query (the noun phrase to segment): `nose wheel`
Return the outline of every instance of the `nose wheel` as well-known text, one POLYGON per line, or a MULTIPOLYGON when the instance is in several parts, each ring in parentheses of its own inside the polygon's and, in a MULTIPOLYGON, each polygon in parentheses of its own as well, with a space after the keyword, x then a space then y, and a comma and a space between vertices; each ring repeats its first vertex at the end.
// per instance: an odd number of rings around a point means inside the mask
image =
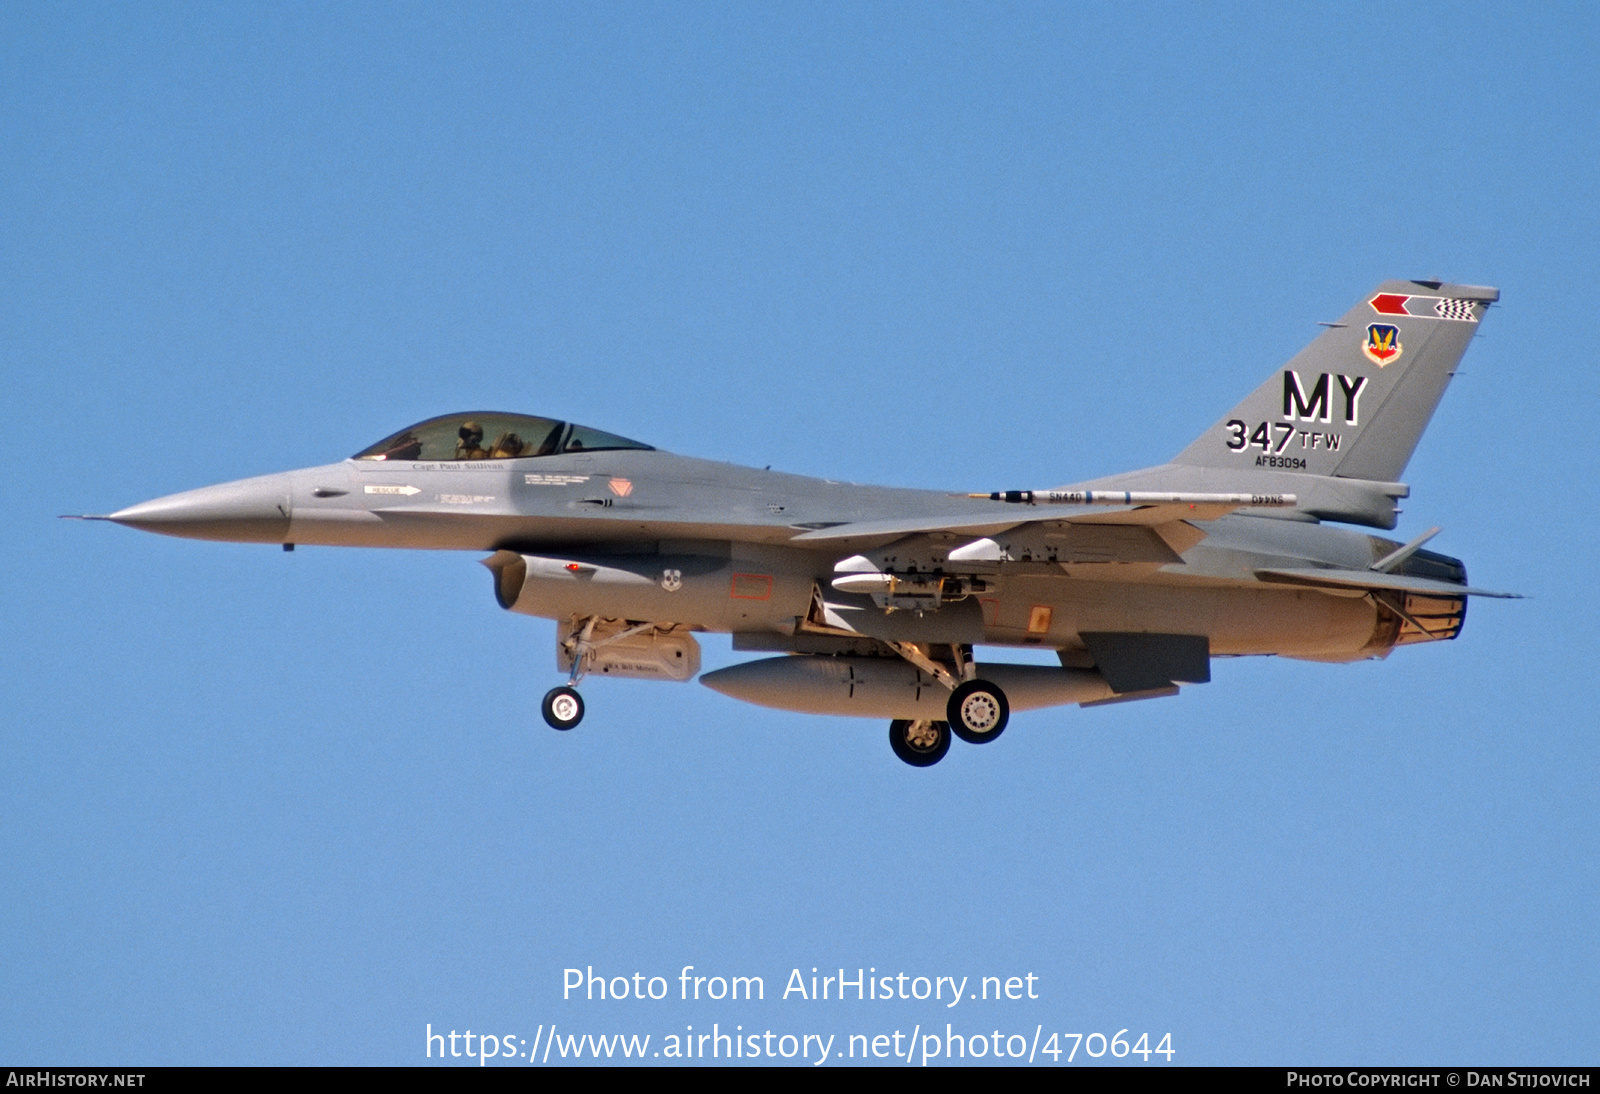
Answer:
POLYGON ((580 694, 574 687, 563 685, 552 689, 545 695, 541 707, 542 714, 546 722, 554 729, 564 731, 574 728, 581 722, 584 714, 584 704, 580 694))
POLYGON ((917 767, 926 767, 938 763, 949 750, 951 739, 950 724, 944 721, 916 720, 893 720, 890 726, 890 745, 896 756, 909 765, 917 767))

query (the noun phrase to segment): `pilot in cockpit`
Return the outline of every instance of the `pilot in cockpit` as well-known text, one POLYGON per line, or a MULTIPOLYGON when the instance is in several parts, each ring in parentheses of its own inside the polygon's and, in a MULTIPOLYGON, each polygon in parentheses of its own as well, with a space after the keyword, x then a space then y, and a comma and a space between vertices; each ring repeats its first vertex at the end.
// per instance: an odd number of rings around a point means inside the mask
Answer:
POLYGON ((521 440, 518 434, 514 432, 504 432, 495 442, 489 457, 496 459, 513 458, 526 454, 530 446, 521 440))
POLYGON ((458 460, 478 460, 490 458, 490 452, 482 447, 484 431, 477 421, 466 421, 458 431, 459 440, 456 446, 454 458, 458 460))

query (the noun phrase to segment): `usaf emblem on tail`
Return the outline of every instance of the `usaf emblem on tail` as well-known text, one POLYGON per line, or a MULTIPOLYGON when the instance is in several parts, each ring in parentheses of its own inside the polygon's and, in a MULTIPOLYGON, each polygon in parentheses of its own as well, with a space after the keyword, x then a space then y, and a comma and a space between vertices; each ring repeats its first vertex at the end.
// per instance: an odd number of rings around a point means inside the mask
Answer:
POLYGON ((1367 357, 1373 361, 1381 368, 1395 361, 1400 357, 1403 347, 1399 340, 1399 328, 1393 325, 1373 323, 1367 327, 1367 338, 1363 348, 1367 357))

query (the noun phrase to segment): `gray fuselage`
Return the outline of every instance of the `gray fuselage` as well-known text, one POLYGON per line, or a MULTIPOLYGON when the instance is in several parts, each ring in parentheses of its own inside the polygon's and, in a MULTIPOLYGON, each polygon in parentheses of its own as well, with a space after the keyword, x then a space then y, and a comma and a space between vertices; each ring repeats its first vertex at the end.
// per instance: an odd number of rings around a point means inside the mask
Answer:
POLYGON ((636 449, 469 462, 353 460, 206 488, 145 503, 112 515, 119 523, 194 538, 314 545, 508 551, 555 563, 528 569, 521 590, 498 589, 505 607, 558 620, 596 614, 740 634, 747 649, 827 649, 820 639, 785 644, 819 592, 867 638, 1082 649, 1084 632, 1150 632, 1206 635, 1213 655, 1276 654, 1327 661, 1381 656, 1396 642, 1397 627, 1368 597, 1263 581, 1256 571, 1288 567, 1363 568, 1398 545, 1387 539, 1298 519, 1240 515, 1157 526, 1156 552, 1172 547, 1168 559, 1128 551, 1122 539, 1098 543, 1084 526, 1060 525, 1063 550, 1045 545, 1002 566, 950 566, 943 555, 978 536, 1048 520, 1056 513, 932 491, 855 485, 636 449), (964 569, 981 573, 982 591, 929 612, 877 612, 865 598, 832 591, 828 583, 841 557, 896 547, 915 571, 964 569), (838 541, 798 539, 833 527, 896 523, 961 531, 885 532, 838 541), (676 589, 658 579, 667 569, 685 575, 676 589), (598 581, 593 574, 633 576, 598 581))

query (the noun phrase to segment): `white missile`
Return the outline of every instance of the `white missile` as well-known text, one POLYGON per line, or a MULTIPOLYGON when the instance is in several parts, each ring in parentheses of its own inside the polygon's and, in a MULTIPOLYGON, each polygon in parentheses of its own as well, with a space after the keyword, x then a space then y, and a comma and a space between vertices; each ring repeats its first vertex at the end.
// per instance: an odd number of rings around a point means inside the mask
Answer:
POLYGON ((849 573, 836 576, 831 582, 833 588, 841 592, 863 594, 894 592, 897 584, 896 576, 892 574, 875 572, 873 573, 849 573))
POLYGON ((1292 494, 1270 494, 1155 492, 1055 490, 1034 491, 1028 490, 967 494, 969 498, 1027 504, 1101 505, 1118 506, 1169 505, 1255 507, 1291 507, 1297 504, 1297 496, 1292 494))

